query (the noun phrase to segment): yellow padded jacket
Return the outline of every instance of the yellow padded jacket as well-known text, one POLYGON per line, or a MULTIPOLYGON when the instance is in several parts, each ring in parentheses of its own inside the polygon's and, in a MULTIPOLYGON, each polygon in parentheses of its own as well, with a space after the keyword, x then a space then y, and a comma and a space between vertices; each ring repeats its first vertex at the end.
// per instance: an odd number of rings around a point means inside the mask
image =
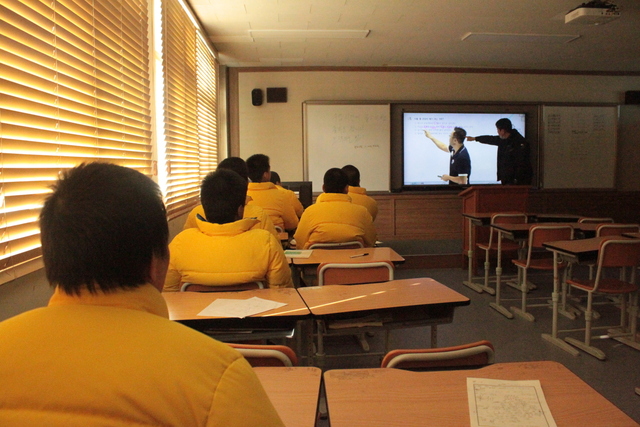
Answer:
POLYGON ((84 290, 80 295, 69 296, 57 288, 47 307, 39 308, 0 322, 0 384, 0 426, 19 426, 81 427, 90 426, 216 426, 239 427, 283 426, 282 422, 249 364, 237 351, 224 344, 169 319, 166 304, 157 289, 148 283, 134 289, 92 294, 84 290))
POLYGON ((266 230, 251 229, 258 220, 246 218, 231 223, 223 224, 211 223, 197 219, 198 229, 191 228, 183 231, 176 236, 170 244, 170 261, 163 291, 179 291, 182 283, 191 283, 212 286, 221 286, 258 281, 265 282, 266 287, 293 287, 291 272, 279 240, 266 230))
POLYGON ((352 203, 350 198, 347 194, 329 193, 324 193, 318 196, 315 204, 308 207, 304 212, 294 236, 298 248, 307 249, 312 243, 321 243, 342 242, 358 240, 368 247, 372 247, 376 240, 376 233, 372 218, 366 208, 352 203))
POLYGON ((255 183, 251 182, 248 186, 248 190, 247 195, 251 197, 254 202, 265 210, 270 217, 275 226, 280 227, 284 230, 294 230, 298 224, 299 220, 294 208, 286 194, 278 189, 273 183, 267 182, 255 183))
MULTIPOLYGON (((244 213, 243 218, 254 218, 260 221, 251 228, 254 229, 264 229, 272 233, 275 237, 279 239, 279 235, 269 216, 267 214, 262 208, 250 202, 244 206, 244 213)), ((204 218, 206 217, 202 205, 198 205, 190 212, 185 222, 183 230, 190 228, 197 228, 197 223, 196 219, 198 214, 204 218)))
POLYGON ((296 195, 294 191, 290 190, 276 184, 276 186, 279 190, 286 194, 290 204, 294 207, 294 210, 299 219, 304 211, 304 207, 296 195))
POLYGON ((374 222, 378 213, 378 208, 376 200, 375 200, 366 194, 366 189, 362 187, 357 187, 349 186, 348 194, 351 198, 353 204, 364 206, 368 210, 371 215, 374 222))

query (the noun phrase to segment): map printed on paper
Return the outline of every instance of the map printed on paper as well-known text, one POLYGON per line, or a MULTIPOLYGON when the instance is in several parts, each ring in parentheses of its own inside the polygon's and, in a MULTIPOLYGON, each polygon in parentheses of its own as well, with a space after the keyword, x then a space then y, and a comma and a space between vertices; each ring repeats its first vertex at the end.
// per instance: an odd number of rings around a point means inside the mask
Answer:
POLYGON ((503 426, 516 427, 557 427, 547 405, 539 380, 521 381, 512 381, 476 378, 467 378, 467 386, 471 427, 499 427, 503 426))

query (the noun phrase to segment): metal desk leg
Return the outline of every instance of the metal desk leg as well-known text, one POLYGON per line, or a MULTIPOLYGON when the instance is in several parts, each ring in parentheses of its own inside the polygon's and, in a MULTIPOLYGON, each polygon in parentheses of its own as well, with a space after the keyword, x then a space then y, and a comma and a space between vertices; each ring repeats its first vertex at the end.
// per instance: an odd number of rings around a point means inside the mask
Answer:
POLYGON ((468 252, 467 251, 468 259, 468 280, 463 282, 464 285, 470 288, 479 293, 483 293, 483 289, 477 284, 472 281, 473 273, 474 247, 473 249, 473 236, 475 233, 475 226, 471 218, 468 218, 469 225, 468 252))
POLYGON ((559 288, 558 265, 558 253, 553 250, 554 268, 553 279, 554 283, 554 287, 552 295, 553 312, 552 321, 552 331, 551 335, 547 334, 542 334, 542 338, 561 348, 574 356, 578 356, 579 352, 578 350, 557 337, 558 329, 558 316, 559 294, 558 290, 559 288))
POLYGON ((502 271, 501 264, 502 232, 498 230, 497 262, 496 273, 496 285, 495 294, 496 298, 495 302, 490 303, 490 306, 501 314, 510 319, 513 319, 513 314, 506 308, 500 304, 500 297, 501 279, 502 271))

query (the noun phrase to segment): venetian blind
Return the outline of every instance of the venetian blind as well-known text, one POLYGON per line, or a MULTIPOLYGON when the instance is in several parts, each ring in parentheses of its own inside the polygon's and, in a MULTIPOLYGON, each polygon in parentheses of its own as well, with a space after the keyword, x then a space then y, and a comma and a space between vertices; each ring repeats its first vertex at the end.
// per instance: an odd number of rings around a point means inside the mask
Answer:
POLYGON ((169 219, 182 214, 199 202, 200 183, 205 174, 216 168, 217 160, 216 96, 216 62, 211 51, 205 42, 199 38, 197 27, 178 0, 165 0, 163 12, 163 63, 165 82, 165 124, 167 183, 165 198, 169 219))
POLYGON ((16 0, 2 0, 0 7, 0 81, 0 173, 0 284, 40 266, 40 245, 38 217, 43 201, 60 172, 85 161, 107 161, 134 168, 146 174, 151 175, 150 107, 149 102, 148 5, 146 0, 31 0, 24 2, 16 0))

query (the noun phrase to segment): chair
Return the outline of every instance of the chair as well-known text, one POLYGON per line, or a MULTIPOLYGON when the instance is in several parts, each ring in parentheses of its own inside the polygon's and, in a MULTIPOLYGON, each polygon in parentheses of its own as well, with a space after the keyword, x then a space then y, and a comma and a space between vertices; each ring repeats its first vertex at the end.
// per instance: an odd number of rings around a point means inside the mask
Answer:
MULTIPOLYGON (((489 243, 477 243, 476 246, 485 252, 484 273, 484 285, 482 289, 492 295, 495 295, 495 290, 489 287, 490 255, 491 252, 497 252, 497 232, 494 228, 490 229, 489 243)), ((517 214, 498 213, 491 216, 491 224, 510 223, 527 223, 527 214, 517 214)), ((518 251, 523 248, 519 243, 502 240, 501 245, 501 252, 514 251, 518 251)))
POLYGON ((354 241, 341 242, 321 243, 315 243, 310 245, 309 249, 354 249, 363 248, 364 246, 362 242, 354 240, 354 241))
MULTIPOLYGON (((636 224, 627 224, 605 223, 600 223, 596 228, 596 237, 613 236, 620 236, 624 233, 640 232, 640 225, 636 224)), ((596 264, 588 264, 589 268, 589 278, 592 279, 593 277, 593 270, 596 264)))
MULTIPOLYGON (((394 268, 392 263, 386 262, 364 262, 362 263, 323 263, 319 265, 317 270, 318 282, 318 286, 333 285, 350 285, 388 281, 394 279, 394 268)), ((360 326, 355 327, 350 325, 351 322, 346 322, 337 321, 328 325, 328 329, 340 329, 341 333, 334 333, 331 335, 352 335, 360 326)), ((323 341, 323 336, 327 335, 327 326, 323 320, 316 320, 318 332, 318 354, 324 354, 323 341)), ((363 333, 358 331, 355 336, 364 351, 368 352, 370 347, 363 333)), ((380 322, 375 322, 376 327, 380 322)))
POLYGON ((429 370, 455 369, 468 368, 476 368, 488 365, 494 363, 494 348, 490 341, 485 340, 457 346, 441 348, 419 349, 399 349, 388 352, 384 357, 381 364, 381 368, 393 368, 424 371, 429 370))
MULTIPOLYGON (((587 292, 587 307, 585 313, 585 335, 584 342, 566 336, 565 341, 601 360, 607 359, 604 352, 591 345, 591 329, 608 329, 612 326, 600 326, 596 328, 592 327, 592 316, 593 296, 597 294, 610 296, 615 295, 620 296, 621 315, 619 329, 623 331, 629 330, 619 335, 609 331, 609 335, 618 337, 627 336, 634 340, 637 327, 638 297, 638 287, 635 283, 636 270, 640 263, 640 239, 619 240, 613 238, 602 241, 599 249, 595 279, 582 280, 570 278, 567 282, 572 288, 587 292), (631 268, 631 277, 629 281, 613 278, 604 278, 604 268, 631 268), (630 296, 631 304, 627 313, 627 300, 630 296), (627 329, 626 316, 629 316, 630 325, 627 329)), ((635 345, 630 344, 640 350, 640 345, 634 341, 635 345)))
POLYGON ((180 292, 220 292, 239 291, 255 289, 264 289, 264 284, 261 282, 249 282, 247 283, 237 284, 233 285, 213 286, 202 285, 190 283, 184 283, 181 287, 180 292))
POLYGON ((252 367, 263 366, 277 366, 290 367, 299 364, 295 353, 290 347, 282 345, 270 345, 248 344, 228 343, 228 345, 239 351, 250 364, 252 367))
POLYGON ((394 269, 393 264, 386 262, 365 262, 363 263, 322 263, 317 267, 318 286, 329 285, 361 284, 388 281, 394 279, 394 269))
MULTIPOLYGON (((542 243, 554 241, 573 240, 573 227, 570 225, 536 225, 531 228, 529 232, 527 256, 525 260, 516 259, 511 261, 519 268, 521 280, 521 308, 511 307, 513 312, 530 321, 535 321, 534 316, 526 311, 527 307, 527 274, 530 269, 548 271, 554 271, 553 257, 545 255, 551 255, 546 251, 542 252, 543 257, 532 257, 534 251, 544 248, 542 243)), ((567 266, 567 262, 562 262, 558 265, 559 269, 563 269, 567 266)), ((566 281, 563 279, 563 292, 566 287, 566 281)))
POLYGON ((594 223, 598 224, 603 223, 612 223, 615 221, 611 218, 605 218, 587 217, 583 217, 578 220, 578 223, 594 223))

